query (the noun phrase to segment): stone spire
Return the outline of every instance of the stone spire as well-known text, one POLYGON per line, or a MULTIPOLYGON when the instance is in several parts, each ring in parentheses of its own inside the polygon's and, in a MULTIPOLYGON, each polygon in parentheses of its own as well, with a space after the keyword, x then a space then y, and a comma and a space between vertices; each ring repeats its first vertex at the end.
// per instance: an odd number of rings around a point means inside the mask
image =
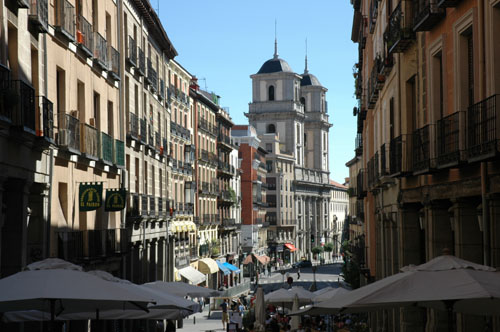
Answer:
POLYGON ((275 19, 275 41, 274 54, 273 58, 276 59, 278 59, 278 55, 277 42, 277 23, 275 19))
POLYGON ((304 74, 307 74, 308 72, 308 66, 307 51, 307 39, 306 37, 305 44, 306 48, 305 57, 305 67, 304 74))

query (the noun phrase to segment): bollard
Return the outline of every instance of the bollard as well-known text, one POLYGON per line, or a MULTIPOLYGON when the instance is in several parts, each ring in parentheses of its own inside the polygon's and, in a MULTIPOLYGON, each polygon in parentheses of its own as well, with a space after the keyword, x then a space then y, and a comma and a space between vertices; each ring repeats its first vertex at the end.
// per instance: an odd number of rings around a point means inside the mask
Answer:
POLYGON ((196 325, 196 316, 193 315, 193 324, 196 325))

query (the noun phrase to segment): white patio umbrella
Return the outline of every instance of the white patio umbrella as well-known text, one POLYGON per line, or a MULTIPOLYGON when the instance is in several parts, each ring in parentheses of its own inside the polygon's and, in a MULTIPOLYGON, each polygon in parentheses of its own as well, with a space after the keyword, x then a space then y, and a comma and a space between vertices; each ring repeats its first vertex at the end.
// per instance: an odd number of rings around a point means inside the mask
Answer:
POLYGON ((214 297, 219 296, 220 292, 209 288, 206 288, 181 282, 170 282, 156 281, 154 282, 146 283, 141 286, 143 286, 152 289, 162 291, 179 296, 202 297, 214 297))
POLYGON ((263 287, 259 285, 257 289, 254 307, 255 313, 255 319, 256 323, 255 325, 256 331, 265 331, 265 325, 266 315, 264 299, 264 293, 262 288, 263 287))
POLYGON ((330 286, 327 286, 327 287, 319 289, 319 290, 313 292, 314 296, 317 296, 329 291, 330 291, 336 288, 334 288, 330 286))
POLYGON ((402 272, 312 306, 309 310, 302 312, 302 314, 330 314, 340 312, 358 312, 376 310, 394 307, 415 306, 415 305, 445 310, 451 314, 453 311, 467 314, 486 315, 498 315, 500 311, 500 273, 493 268, 466 261, 450 255, 444 255, 435 258, 428 262, 418 266, 410 266, 403 268, 402 272))
POLYGON ((338 288, 332 288, 329 290, 318 295, 317 295, 313 298, 313 302, 317 303, 320 302, 325 301, 340 295, 350 292, 351 291, 344 288, 340 287, 338 288))
POLYGON ((20 272, 0 280, 0 312, 6 312, 24 310, 39 310, 51 313, 52 320, 57 315, 65 313, 86 312, 98 312, 104 310, 146 309, 148 303, 154 302, 154 298, 128 291, 93 275, 73 269, 46 269, 44 270, 30 270, 20 272))
MULTIPOLYGON (((298 316, 292 316, 290 324, 292 330, 297 330, 299 327, 300 321, 300 317, 298 316)), ((296 294, 294 298, 292 310, 293 312, 298 311, 299 307, 299 300, 297 295, 296 294)))
POLYGON ((282 288, 270 293, 265 296, 265 302, 277 305, 287 305, 291 307, 296 295, 300 306, 311 303, 314 297, 313 293, 308 291, 301 287, 293 287, 290 289, 284 289, 282 288))

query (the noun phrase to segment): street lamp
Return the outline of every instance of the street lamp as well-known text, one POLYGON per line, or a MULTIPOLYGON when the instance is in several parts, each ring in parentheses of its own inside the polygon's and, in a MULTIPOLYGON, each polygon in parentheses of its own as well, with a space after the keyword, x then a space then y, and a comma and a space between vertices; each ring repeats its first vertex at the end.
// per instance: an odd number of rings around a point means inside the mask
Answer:
POLYGON ((314 292, 317 290, 316 279, 316 272, 317 266, 312 266, 313 278, 313 284, 310 286, 309 291, 314 292))

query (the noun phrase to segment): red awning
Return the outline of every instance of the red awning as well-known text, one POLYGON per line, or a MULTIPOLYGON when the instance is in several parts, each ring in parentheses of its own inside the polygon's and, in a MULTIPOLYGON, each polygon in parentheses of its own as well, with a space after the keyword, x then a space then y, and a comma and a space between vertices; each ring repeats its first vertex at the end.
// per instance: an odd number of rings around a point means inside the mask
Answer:
POLYGON ((291 252, 292 250, 292 252, 297 250, 297 249, 293 244, 289 243, 285 243, 285 247, 289 249, 291 252))

